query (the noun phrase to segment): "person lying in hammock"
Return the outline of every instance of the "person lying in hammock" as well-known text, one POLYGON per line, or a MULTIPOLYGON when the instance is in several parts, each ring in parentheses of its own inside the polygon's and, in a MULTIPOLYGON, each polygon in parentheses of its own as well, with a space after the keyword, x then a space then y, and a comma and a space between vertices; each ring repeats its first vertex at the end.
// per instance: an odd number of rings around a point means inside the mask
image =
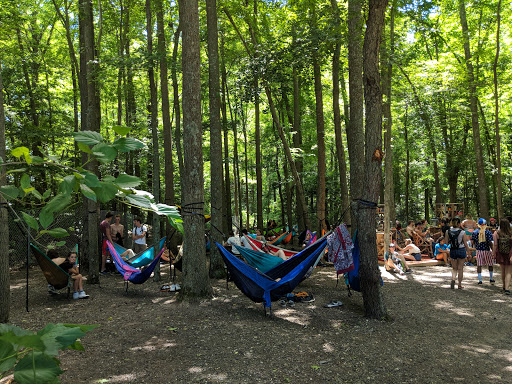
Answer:
POLYGON ((262 251, 266 253, 280 258, 284 260, 287 260, 289 257, 286 256, 283 250, 280 249, 276 252, 273 251, 268 245, 264 244, 262 248, 262 251))

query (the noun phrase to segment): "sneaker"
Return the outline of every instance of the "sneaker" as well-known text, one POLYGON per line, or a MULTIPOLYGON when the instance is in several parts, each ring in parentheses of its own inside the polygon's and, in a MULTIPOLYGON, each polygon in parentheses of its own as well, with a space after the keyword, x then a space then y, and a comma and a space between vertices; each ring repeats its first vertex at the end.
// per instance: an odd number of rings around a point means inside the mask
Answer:
POLYGON ((106 270, 102 270, 104 271, 100 271, 100 275, 103 275, 104 276, 108 274, 108 271, 106 270))
POLYGON ((295 302, 293 300, 289 300, 287 303, 287 307, 288 306, 292 308, 296 307, 295 306, 295 302))
POLYGON ((85 299, 89 298, 89 295, 86 294, 85 291, 83 291, 83 290, 79 292, 79 294, 78 298, 81 299, 85 299))
POLYGON ((404 272, 407 273, 412 273, 413 272, 412 269, 408 269, 404 272))
POLYGON ((400 275, 404 275, 406 273, 404 271, 400 271, 400 275))
POLYGON ((504 291, 506 295, 511 295, 511 294, 510 290, 506 290, 504 291))
POLYGON ((478 285, 482 285, 484 283, 482 281, 478 281, 478 285))
POLYGON ((490 280, 490 284, 494 284, 495 282, 495 280, 491 279, 490 280))
POLYGON ((75 300, 79 299, 79 292, 76 292, 76 290, 73 294, 73 299, 75 300))
POLYGON ((58 293, 53 285, 49 284, 48 285, 48 293, 52 295, 57 295, 58 293))
POLYGON ((286 307, 286 301, 283 299, 282 298, 279 302, 279 305, 283 307, 286 307))
POLYGON ((315 300, 315 298, 311 295, 309 295, 307 296, 300 301, 304 302, 314 302, 315 300))
POLYGON ((170 292, 175 292, 176 290, 176 285, 174 284, 172 284, 169 289, 170 292))
POLYGON ((175 289, 176 291, 180 291, 181 290, 181 286, 179 284, 175 284, 175 289))

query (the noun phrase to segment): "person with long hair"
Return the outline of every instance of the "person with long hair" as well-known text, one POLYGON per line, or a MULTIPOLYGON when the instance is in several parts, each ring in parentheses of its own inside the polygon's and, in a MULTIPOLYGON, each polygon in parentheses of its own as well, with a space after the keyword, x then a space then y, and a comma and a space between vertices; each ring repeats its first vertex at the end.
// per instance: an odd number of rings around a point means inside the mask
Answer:
POLYGON ((482 266, 488 266, 490 278, 490 283, 494 284, 495 280, 493 278, 493 270, 494 258, 492 250, 493 238, 491 231, 487 230, 487 223, 485 219, 481 218, 478 221, 478 228, 473 231, 471 238, 473 245, 476 249, 476 258, 478 278, 478 284, 482 285, 482 266))
POLYGON ((510 295, 510 285, 512 274, 512 232, 509 220, 503 217, 500 221, 499 229, 494 233, 493 240, 493 253, 498 264, 500 264, 503 287, 505 294, 510 295))
POLYGON ((452 276, 450 288, 454 289, 455 285, 455 281, 458 277, 458 289, 462 289, 463 269, 465 260, 470 250, 465 239, 465 230, 461 227, 459 218, 455 216, 452 220, 450 229, 445 232, 445 242, 450 245, 450 256, 452 268, 452 276))

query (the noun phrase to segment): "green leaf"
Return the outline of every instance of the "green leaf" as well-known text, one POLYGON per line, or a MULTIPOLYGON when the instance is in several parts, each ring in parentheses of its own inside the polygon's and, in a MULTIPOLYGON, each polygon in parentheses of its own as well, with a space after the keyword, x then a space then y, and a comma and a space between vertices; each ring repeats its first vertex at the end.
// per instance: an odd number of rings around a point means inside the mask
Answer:
POLYGON ((102 178, 102 181, 107 182, 113 182, 115 181, 115 177, 111 175, 107 175, 102 178))
POLYGON ((31 156, 32 162, 35 164, 41 164, 45 162, 45 160, 39 156, 31 156))
POLYGON ((97 176, 94 174, 89 172, 85 172, 81 174, 83 175, 85 179, 85 183, 88 187, 93 188, 98 187, 101 185, 99 180, 97 176))
POLYGON ((33 335, 35 333, 34 332, 23 329, 17 326, 11 324, 1 323, 0 326, 0 336, 2 336, 8 333, 11 333, 17 336, 33 335))
POLYGON ((4 372, 12 368, 16 362, 15 350, 12 344, 6 341, 0 340, 0 373, 4 372))
POLYGON ((26 168, 19 168, 17 169, 13 169, 8 171, 7 174, 15 173, 19 173, 24 172, 28 169, 26 168))
POLYGON ((23 174, 20 181, 20 185, 22 189, 26 192, 31 188, 32 188, 30 184, 31 180, 29 175, 25 174, 23 174))
POLYGON ((66 323, 61 324, 67 327, 74 328, 78 327, 83 333, 88 332, 100 326, 101 325, 95 324, 88 324, 90 325, 84 324, 80 324, 66 323))
POLYGON ((140 195, 129 195, 125 197, 128 201, 128 202, 134 205, 142 208, 151 209, 151 201, 145 197, 140 195))
POLYGON ((65 177, 64 177, 59 186, 59 193, 63 194, 68 195, 72 194, 75 189, 77 182, 76 177, 73 175, 69 175, 65 177))
POLYGON ((58 242, 54 245, 57 247, 61 247, 65 245, 66 245, 66 241, 61 241, 59 242, 58 242))
POLYGON ((52 224, 54 220, 54 216, 52 212, 50 212, 45 206, 40 212, 39 217, 39 221, 42 227, 46 229, 47 228, 52 224))
POLYGON ((123 189, 126 188, 132 188, 136 187, 142 183, 142 180, 138 177, 125 174, 121 174, 120 176, 116 178, 114 182, 118 187, 123 189))
POLYGON ((113 146, 118 150, 122 152, 129 152, 129 151, 141 149, 145 147, 144 143, 139 140, 132 137, 125 137, 117 139, 113 142, 113 146))
POLYGON ((69 234, 65 229, 61 228, 52 228, 54 229, 40 231, 41 234, 50 234, 52 237, 59 238, 65 237, 69 235, 69 234))
POLYGON ((72 350, 85 351, 85 349, 81 343, 80 341, 77 341, 67 347, 68 349, 72 350))
POLYGON ((93 154, 97 159, 99 161, 104 164, 110 163, 111 162, 116 158, 117 154, 117 150, 111 145, 104 143, 99 143, 92 148, 93 154))
POLYGON ((43 196, 34 188, 35 189, 31 191, 32 195, 33 195, 39 200, 43 200, 43 196))
POLYGON ((16 199, 19 195, 19 189, 13 185, 6 185, 0 187, 0 192, 6 200, 11 200, 16 199))
POLYGON ((114 125, 116 126, 113 126, 113 130, 118 134, 122 136, 124 136, 128 134, 131 130, 131 127, 122 126, 118 125, 114 125))
POLYGON ((62 210, 64 208, 70 203, 71 199, 71 195, 62 193, 59 193, 52 199, 48 202, 44 208, 45 209, 52 213, 58 211, 62 210))
POLYGON ((44 345, 41 340, 40 336, 33 334, 17 335, 12 331, 10 331, 0 336, 0 340, 5 340, 3 341, 9 342, 19 347, 26 348, 34 348, 38 350, 44 350, 44 345))
POLYGON ((97 200, 96 195, 94 191, 86 185, 84 184, 80 184, 80 188, 83 195, 87 198, 94 201, 95 203, 97 200))
POLYGON ((172 219, 171 217, 168 217, 170 224, 183 235, 184 233, 183 222, 181 219, 180 221, 172 219))
POLYGON ((39 230, 39 225, 36 219, 24 212, 22 212, 22 215, 24 220, 30 228, 31 228, 37 231, 39 230))
POLYGON ((27 355, 19 361, 14 370, 14 378, 17 383, 22 384, 45 383, 54 381, 59 375, 63 373, 58 364, 54 359, 49 356, 47 356, 40 352, 35 352, 27 355))
POLYGON ((101 202, 104 203, 109 201, 113 199, 116 195, 118 191, 117 187, 114 184, 105 182, 100 182, 100 186, 92 189, 96 194, 97 199, 101 202))
POLYGON ((50 190, 46 190, 43 194, 42 196, 45 201, 49 196, 50 196, 52 191, 50 190))
POLYGON ((167 216, 172 217, 177 220, 181 220, 181 216, 176 206, 170 206, 165 204, 159 203, 160 204, 156 204, 157 209, 156 213, 159 215, 163 215, 167 216))
POLYGON ((78 142, 77 145, 79 149, 80 150, 85 153, 91 154, 93 153, 89 146, 88 145, 81 142, 78 142))
POLYGON ((23 156, 28 165, 32 163, 32 159, 29 152, 29 149, 25 147, 21 146, 21 147, 14 148, 11 152, 11 154, 15 157, 19 157, 23 156))
POLYGON ((76 340, 85 335, 85 333, 78 327, 67 327, 62 324, 47 324, 46 327, 38 332, 46 348, 43 352, 54 356, 58 355, 60 349, 64 349, 75 342, 76 340))
POLYGON ((93 145, 93 146, 104 141, 103 138, 100 133, 93 131, 82 131, 78 132, 74 132, 71 134, 77 142, 82 143, 89 145, 93 145))

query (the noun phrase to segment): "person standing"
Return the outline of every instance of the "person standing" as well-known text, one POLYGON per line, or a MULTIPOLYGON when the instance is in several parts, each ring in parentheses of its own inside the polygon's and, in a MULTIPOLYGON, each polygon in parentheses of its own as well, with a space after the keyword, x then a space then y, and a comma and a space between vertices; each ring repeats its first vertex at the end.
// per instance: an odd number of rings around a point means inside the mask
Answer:
POLYGON ((138 216, 133 220, 134 226, 132 233, 132 238, 134 242, 134 246, 133 249, 136 254, 143 251, 147 248, 146 242, 147 228, 144 224, 143 226, 141 220, 138 216))
POLYGON ((470 250, 465 239, 465 231, 461 226, 459 217, 452 218, 452 225, 445 235, 445 242, 450 245, 450 254, 452 269, 452 278, 450 288, 454 290, 456 278, 458 278, 458 289, 462 289, 463 272, 464 262, 470 250))
POLYGON ((119 214, 116 214, 114 218, 115 222, 111 225, 111 235, 115 242, 121 246, 125 246, 123 245, 124 235, 124 225, 120 223, 121 217, 119 214))
POLYGON ((488 266, 490 278, 490 283, 494 284, 495 280, 493 278, 493 270, 494 258, 492 250, 493 238, 492 232, 486 229, 486 220, 482 218, 478 219, 478 228, 473 231, 471 238, 473 245, 476 249, 476 256, 478 279, 478 284, 482 285, 482 266, 488 266))
POLYGON ((100 231, 102 235, 102 259, 101 263, 100 274, 105 275, 107 274, 106 267, 106 261, 109 254, 107 243, 108 240, 113 244, 111 233, 111 223, 113 216, 112 212, 106 212, 105 218, 100 224, 100 231))
POLYGON ((512 231, 510 227, 510 223, 506 218, 501 218, 499 224, 499 229, 494 233, 493 240, 493 253, 498 264, 500 264, 501 270, 501 276, 503 285, 503 289, 506 295, 510 295, 510 283, 512 275, 512 231))

